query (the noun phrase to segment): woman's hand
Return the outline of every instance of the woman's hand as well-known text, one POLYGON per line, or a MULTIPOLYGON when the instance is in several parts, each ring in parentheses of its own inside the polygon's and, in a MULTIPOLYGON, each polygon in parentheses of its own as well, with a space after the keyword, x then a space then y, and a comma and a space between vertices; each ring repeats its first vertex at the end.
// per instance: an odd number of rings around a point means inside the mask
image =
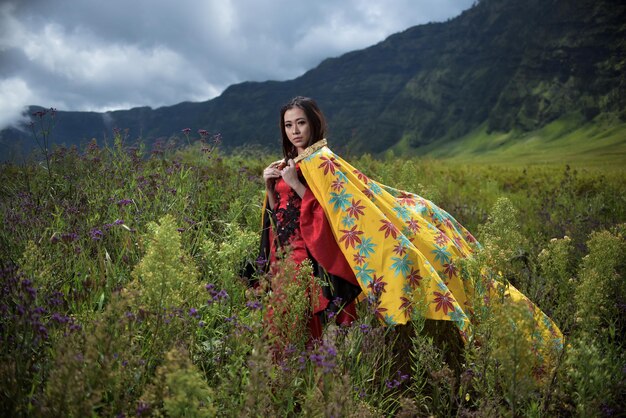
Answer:
POLYGON ((266 193, 268 200, 269 209, 273 210, 276 204, 274 194, 274 186, 276 181, 281 175, 280 169, 283 165, 283 161, 279 160, 272 163, 264 169, 263 173, 263 177, 265 182, 266 188, 266 193))
POLYGON ((263 176, 265 183, 267 191, 273 191, 275 182, 281 175, 281 171, 280 171, 282 160, 271 163, 271 164, 263 170, 263 176))
POLYGON ((302 198, 306 190, 305 186, 301 183, 298 177, 295 163, 292 158, 288 160, 288 165, 283 168, 280 172, 280 174, 285 182, 302 198))

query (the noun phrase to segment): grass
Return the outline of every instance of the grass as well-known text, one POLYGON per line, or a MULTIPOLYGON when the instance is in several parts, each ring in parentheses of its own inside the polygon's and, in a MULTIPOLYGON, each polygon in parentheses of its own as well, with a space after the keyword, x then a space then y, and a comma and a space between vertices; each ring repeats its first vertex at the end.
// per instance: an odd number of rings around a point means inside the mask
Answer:
MULTIPOLYGON (((260 172, 274 157, 244 150, 234 155, 224 155, 201 139, 186 147, 164 142, 151 150, 132 146, 119 133, 113 146, 100 148, 94 141, 83 150, 58 148, 51 153, 49 170, 37 162, 22 165, 4 164, 0 168, 0 411, 3 416, 567 416, 606 416, 623 414, 626 277, 626 178, 613 159, 599 165, 601 153, 594 151, 588 161, 591 168, 567 167, 557 158, 534 164, 510 163, 483 152, 484 160, 473 159, 468 147, 452 159, 415 158, 378 160, 365 155, 350 162, 370 177, 429 198, 449 212, 489 247, 488 257, 478 257, 474 270, 495 267, 559 324, 568 341, 548 380, 539 383, 529 377, 525 359, 533 355, 515 335, 527 332, 521 324, 516 330, 493 326, 497 317, 520 324, 514 312, 482 306, 475 339, 461 348, 457 333, 441 324, 416 319, 408 327, 386 328, 376 321, 366 302, 359 305, 359 319, 349 328, 326 325, 323 343, 308 346, 299 326, 282 325, 279 340, 267 322, 267 310, 291 312, 280 319, 290 325, 307 311, 306 289, 294 285, 279 295, 262 291, 270 279, 261 275, 259 290, 250 289, 239 276, 241 265, 256 258, 263 187, 260 172)), ((565 128, 554 125, 553 143, 571 140, 577 151, 586 149, 580 131, 574 130, 564 139, 558 134, 565 128)), ((619 131, 596 130, 593 136, 620 145, 619 131)), ((512 157, 521 152, 505 138, 499 138, 512 157)), ((286 266, 285 277, 294 277, 286 266)))
POLYGON ((610 124, 599 121, 582 125, 575 116, 556 120, 536 131, 528 132, 488 133, 486 126, 482 126, 462 137, 451 141, 441 140, 415 150, 408 150, 404 140, 394 148, 396 154, 400 155, 404 152, 434 158, 448 160, 456 163, 499 164, 512 166, 568 164, 575 167, 610 169, 622 167, 626 161, 626 123, 610 124))

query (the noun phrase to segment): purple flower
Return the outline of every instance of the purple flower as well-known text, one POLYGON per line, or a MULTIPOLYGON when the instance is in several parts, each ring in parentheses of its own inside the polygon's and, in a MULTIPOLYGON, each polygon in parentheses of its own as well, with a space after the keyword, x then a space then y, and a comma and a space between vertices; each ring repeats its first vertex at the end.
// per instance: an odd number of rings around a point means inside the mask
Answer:
POLYGON ((133 203, 134 202, 130 199, 122 199, 117 202, 117 205, 121 207, 123 206, 127 206, 133 203))
POLYGON ((36 327, 37 332, 42 338, 43 339, 47 339, 48 337, 48 331, 46 327, 44 325, 40 324, 36 327))
POLYGON ((366 394, 364 389, 356 386, 355 385, 354 390, 359 393, 358 394, 359 398, 361 399, 365 398, 366 394))
POLYGON ((261 255, 256 259, 256 263, 259 268, 263 268, 266 264, 268 260, 263 256, 261 255))
POLYGON ((33 300, 35 299, 37 294, 37 290, 33 287, 31 286, 29 286, 25 289, 29 296, 31 300, 33 300))
POLYGON ((64 295, 62 292, 56 291, 49 296, 48 303, 49 306, 58 306, 63 304, 63 299, 64 295))
POLYGON ((335 359, 337 354, 336 350, 333 346, 327 345, 322 345, 314 352, 309 355, 310 361, 316 366, 322 369, 323 373, 331 373, 336 366, 335 359))
POLYGON ((397 378, 390 380, 386 381, 386 384, 387 388, 392 389, 398 388, 408 377, 408 375, 403 375, 399 369, 397 373, 397 378))
POLYGON ((66 243, 69 243, 77 240, 78 239, 78 235, 77 234, 73 232, 68 232, 70 233, 65 233, 61 234, 61 240, 66 243))
POLYGON ((136 415, 140 417, 143 416, 147 416, 151 413, 151 408, 149 404, 145 402, 141 401, 138 404, 136 411, 136 415))
POLYGON ((400 384, 399 382, 394 379, 395 380, 390 381, 386 381, 386 384, 387 388, 392 389, 397 388, 400 384))
POLYGON ((229 296, 227 292, 223 289, 219 291, 216 291, 215 286, 214 284, 210 283, 206 285, 205 284, 205 289, 208 291, 212 298, 208 300, 207 303, 209 305, 213 304, 215 302, 219 302, 228 298, 229 296))
POLYGON ((207 130, 201 129, 197 131, 199 132, 198 133, 202 138, 203 136, 203 138, 208 136, 209 134, 209 132, 207 130))
POLYGON ((253 301, 248 301, 246 304, 247 307, 252 310, 259 310, 262 308, 262 304, 259 301, 255 300, 253 301))
POLYGON ((185 128, 183 129, 182 130, 183 134, 188 135, 190 134, 191 130, 190 128, 185 128))
POLYGON ((51 320, 61 323, 67 323, 69 320, 70 319, 66 316, 59 314, 61 313, 56 312, 55 311, 51 317, 51 320))
POLYGON ((122 219, 118 219, 114 221, 114 225, 120 225, 124 224, 124 221, 122 219))
POLYGON ((315 364, 319 366, 322 362, 324 359, 322 355, 320 354, 312 353, 311 355, 310 353, 309 359, 315 364))
POLYGON ((198 327, 202 328, 203 327, 205 326, 205 322, 203 321, 199 321, 198 323, 198 327))
POLYGON ((92 228, 90 232, 90 236, 92 240, 96 241, 101 239, 103 236, 104 235, 102 231, 101 230, 96 228, 92 228))

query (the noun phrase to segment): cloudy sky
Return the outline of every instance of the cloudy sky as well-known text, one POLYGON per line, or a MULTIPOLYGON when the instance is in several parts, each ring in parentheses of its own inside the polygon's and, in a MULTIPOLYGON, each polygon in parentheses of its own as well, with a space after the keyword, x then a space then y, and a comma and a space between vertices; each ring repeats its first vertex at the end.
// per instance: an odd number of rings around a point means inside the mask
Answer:
POLYGON ((143 106, 159 107, 185 101, 202 101, 215 97, 231 84, 246 81, 285 80, 297 77, 327 58, 372 45, 395 33, 414 25, 453 18, 472 5, 473 0, 163 0, 0 0, 0 129, 18 120, 25 106, 33 104, 65 110, 88 110, 101 111, 143 106))

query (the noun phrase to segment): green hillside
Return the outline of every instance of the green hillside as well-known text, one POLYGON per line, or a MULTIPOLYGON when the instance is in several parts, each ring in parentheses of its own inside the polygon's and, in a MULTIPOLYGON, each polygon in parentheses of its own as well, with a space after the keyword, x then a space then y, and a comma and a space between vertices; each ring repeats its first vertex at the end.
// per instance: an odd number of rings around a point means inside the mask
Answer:
POLYGON ((483 125, 464 136, 451 141, 440 140, 416 149, 411 147, 405 139, 390 150, 397 155, 407 154, 467 163, 544 165, 553 163, 562 164, 581 165, 587 167, 622 168, 626 159, 626 123, 612 124, 591 123, 583 124, 576 118, 562 118, 534 131, 526 132, 517 130, 504 133, 488 133, 487 127, 483 125))

